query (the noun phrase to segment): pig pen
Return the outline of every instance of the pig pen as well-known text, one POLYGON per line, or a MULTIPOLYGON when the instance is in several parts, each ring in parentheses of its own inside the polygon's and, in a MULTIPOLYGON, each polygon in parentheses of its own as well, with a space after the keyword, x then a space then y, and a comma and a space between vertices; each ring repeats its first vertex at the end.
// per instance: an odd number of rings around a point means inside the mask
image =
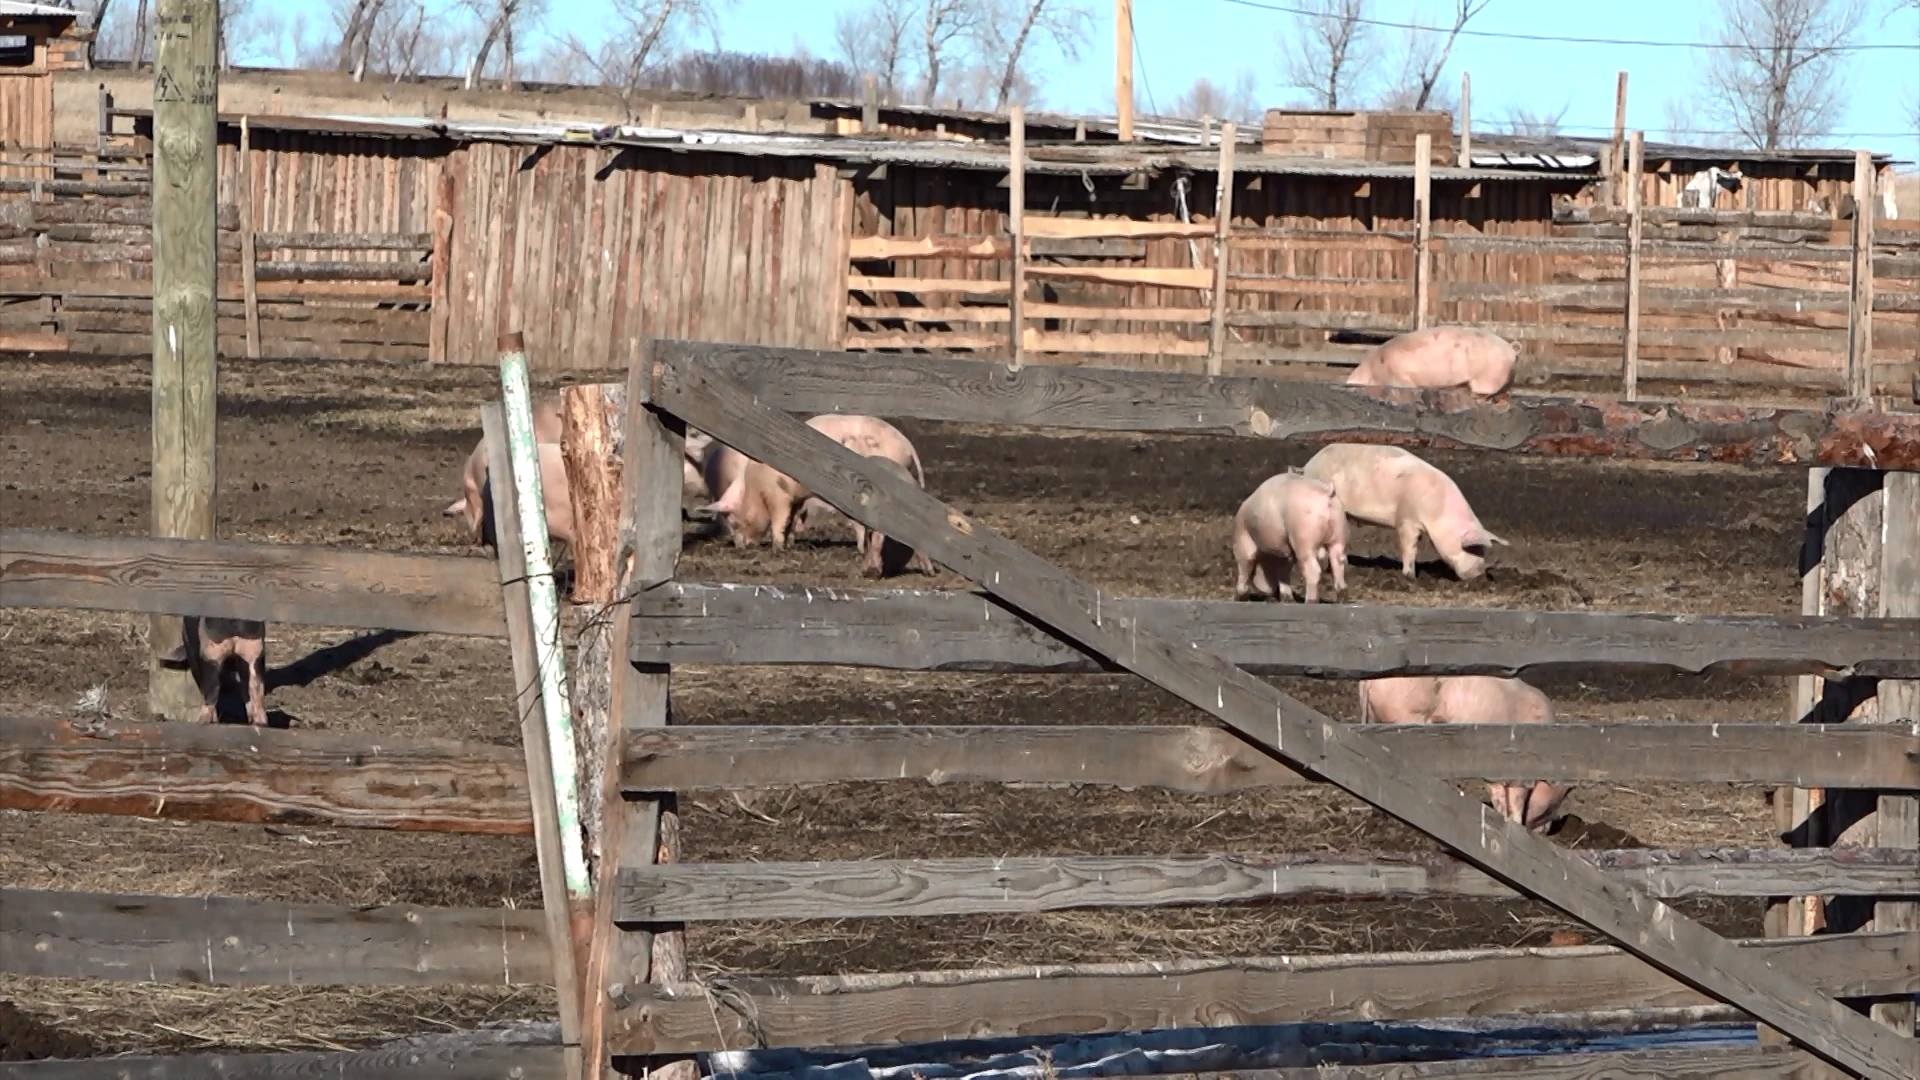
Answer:
MULTIPOLYGON (((1429 560, 1411 583, 1400 576, 1387 529, 1354 528, 1349 599, 1360 604, 1770 614, 1796 611, 1804 481, 1802 472, 1434 453, 1490 528, 1508 539, 1483 581, 1462 585, 1429 560)), ((1331 788, 1283 788, 1213 797, 1141 791, 908 783, 689 794, 681 799, 687 861, 767 861, 1188 852, 1431 852, 1422 836, 1331 788)), ((442 516, 496 383, 492 371, 226 361, 221 369, 218 504, 222 538, 465 554, 458 523, 442 516)), ((894 919, 690 924, 687 949, 695 971, 788 975, 1566 944, 1586 940, 1580 928, 1534 903, 1429 898, 894 919)), ((1022 435, 900 420, 920 451, 931 492, 1062 567, 1119 594, 1228 599, 1234 572, 1226 544, 1234 507, 1263 477, 1306 460, 1313 447, 1191 437, 1022 435)), ((8 887, 233 896, 304 902, 528 908, 540 903, 529 839, 206 823, 0 811, 0 883, 8 887)), ((552 1018, 551 988, 389 990, 60 981, 0 975, 0 1058, 57 1030, 63 1053, 337 1049, 504 1020, 552 1018)), ((1194 710, 1126 675, 905 674, 836 668, 675 668, 675 724, 781 725, 819 722, 1173 725, 1199 722, 1194 710)), ((145 365, 135 360, 11 360, 0 369, 0 524, 133 535, 147 531, 150 398, 145 365)), ((269 627, 269 708, 297 729, 518 745, 505 642, 385 633, 327 632, 269 627)), ((146 617, 12 609, 0 612, 0 709, 16 716, 144 717, 146 617)), ((1778 843, 1764 788, 1647 783, 1581 787, 1555 840, 1576 848, 1768 847, 1778 843)), ((1785 678, 1590 675, 1540 680, 1564 721, 1766 721, 1785 715, 1791 695, 1785 678)), ((864 587, 845 523, 825 521, 787 552, 740 551, 690 525, 679 579, 864 587)), ((1727 936, 1761 934, 1762 899, 1694 899, 1676 904, 1727 936)), ((1281 678, 1285 690, 1344 721, 1357 713, 1350 684, 1281 678)), ((945 572, 889 585, 957 589, 964 582, 945 572)))

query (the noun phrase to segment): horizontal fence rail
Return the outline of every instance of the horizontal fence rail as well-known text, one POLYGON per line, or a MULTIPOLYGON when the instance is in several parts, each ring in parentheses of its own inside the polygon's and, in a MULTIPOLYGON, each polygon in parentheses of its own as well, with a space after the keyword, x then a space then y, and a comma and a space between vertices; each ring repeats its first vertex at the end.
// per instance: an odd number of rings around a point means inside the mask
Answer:
POLYGON ((267 622, 503 638, 506 634, 497 567, 492 559, 383 553, 301 545, 78 535, 38 530, 0 529, 0 607, 81 609, 263 620, 267 622))
POLYGON ((1014 372, 1005 364, 919 356, 909 365, 884 356, 684 341, 662 341, 652 344, 654 371, 690 364, 743 387, 765 406, 798 413, 836 412, 975 423, 1114 431, 1231 435, 1319 442, 1356 441, 1442 449, 1482 449, 1529 454, 1806 467, 1810 464, 1920 470, 1920 413, 1838 412, 1772 407, 1512 396, 1499 402, 1470 402, 1465 396, 1394 389, 1361 389, 1252 377, 1196 378, 1192 375, 1078 366, 1031 365, 1014 372))
MULTIPOLYGON (((837 782, 925 781, 1158 788, 1204 794, 1317 783, 1216 727, 967 725, 907 726, 841 724, 746 727, 686 726, 630 734, 622 786, 633 792, 708 789, 746 789, 837 782)), ((1615 723, 1534 725, 1360 726, 1352 732, 1449 779, 1552 780, 1593 783, 1688 782, 1920 790, 1920 737, 1907 728, 1852 725, 1615 723)))
POLYGON ((561 1046, 502 1042, 464 1046, 415 1044, 346 1052, 304 1052, 256 1054, 203 1054, 101 1058, 10 1063, 5 1068, 13 1080, 206 1080, 285 1080, 296 1077, 324 1077, 328 1080, 398 1080, 425 1076, 437 1080, 568 1080, 561 1046))
POLYGON ((174 897, 0 889, 0 970, 9 974, 232 986, 317 984, 322 985, 517 985, 551 983, 551 955, 540 910, 434 908, 410 906, 355 907, 218 897, 174 897))
POLYGON ((0 808, 230 822, 259 822, 464 833, 531 834, 532 820, 524 759, 518 748, 443 740, 351 735, 299 730, 263 730, 242 726, 88 720, 84 723, 0 716, 0 808))
MULTIPOLYGON (((1665 615, 1324 605, 1254 605, 1232 602, 1107 598, 1113 615, 1149 617, 1175 635, 1253 672, 1347 678, 1400 674, 1514 674, 1533 667, 1661 667, 1687 672, 1732 671, 1750 675, 1816 674, 1920 679, 1920 620, 1753 616, 1665 615)), ((634 662, 684 664, 816 664, 927 671, 1084 672, 1116 669, 1043 631, 986 594, 672 583, 641 593, 632 600, 631 656, 634 662)))
MULTIPOLYGON (((668 864, 622 869, 617 919, 633 923, 738 919, 829 919, 1027 913, 1095 907, 1151 907, 1260 902, 1288 897, 1399 898, 1426 896, 1514 899, 1520 894, 1458 860, 1442 856, 1382 855, 1217 855, 1028 857, 785 863, 668 864)), ((1586 852, 1589 862, 1663 900, 1699 896, 1851 895, 1920 895, 1920 851, 1887 849, 1695 850, 1691 851, 1633 850, 1586 852)))
MULTIPOLYGON (((609 1031, 614 1053, 684 1053, 767 1045, 824 1047, 926 1042, 962 1038, 1274 1023, 1433 1018, 1554 1011, 1699 1005, 1712 1001, 1622 951, 1591 946, 1156 963, 1017 968, 781 979, 730 979, 724 994, 697 983, 629 989, 616 1004, 609 1031)), ((1920 935, 1899 932, 1736 943, 1826 993, 1840 997, 1888 997, 1920 990, 1920 935)))

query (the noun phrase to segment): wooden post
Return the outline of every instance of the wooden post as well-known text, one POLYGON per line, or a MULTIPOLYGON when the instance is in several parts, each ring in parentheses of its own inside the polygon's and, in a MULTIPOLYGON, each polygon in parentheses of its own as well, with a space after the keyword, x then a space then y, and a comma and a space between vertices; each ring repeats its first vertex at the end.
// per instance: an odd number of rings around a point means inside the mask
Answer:
POLYGON ((660 104, 656 102, 650 105, 649 110, 648 127, 656 129, 662 127, 662 109, 660 104))
MULTIPOLYGON (((216 0, 159 0, 153 122, 153 458, 151 484, 154 535, 208 540, 214 537, 216 356, 216 45, 218 34, 216 0)), ((158 615, 151 620, 150 710, 180 721, 196 716, 202 699, 187 671, 161 667, 158 658, 182 642, 182 621, 158 615)))
POLYGON ((1643 228, 1642 179, 1644 165, 1643 133, 1637 130, 1632 135, 1627 155, 1625 194, 1629 217, 1625 256, 1625 324, 1623 332, 1623 366, 1624 392, 1627 400, 1636 400, 1639 370, 1638 339, 1640 316, 1641 241, 1643 228))
POLYGON ((1200 119, 1200 146, 1204 149, 1212 144, 1212 117, 1204 114, 1200 119))
POLYGON ((1460 101, 1460 122, 1461 140, 1458 161, 1459 168, 1471 168, 1471 84, 1470 73, 1463 71, 1460 101))
POLYGON ((1015 104, 1010 113, 1009 163, 1008 183, 1009 191, 1009 226, 1011 250, 1009 310, 1010 366, 1017 371, 1023 364, 1025 252, 1024 208, 1025 200, 1025 138, 1024 107, 1015 104))
MULTIPOLYGON (((1920 472, 1887 472, 1884 477, 1883 556, 1880 615, 1889 618, 1920 618, 1920 472)), ((1920 799, 1910 794, 1882 794, 1877 798, 1878 847, 1913 849, 1920 846, 1920 799)), ((1887 722, 1920 722, 1920 680, 1890 680, 1880 680, 1877 689, 1880 718, 1887 722)), ((1872 922, 1873 930, 1911 930, 1920 925, 1920 906, 1909 900, 1886 900, 1875 903, 1872 922)), ((1916 1010, 1912 997, 1903 1000, 1876 1004, 1870 1009, 1873 1018, 1910 1037, 1915 1034, 1916 1010)))
POLYGON ((448 349, 453 302, 454 273, 452 264, 455 211, 457 199, 457 178, 451 158, 443 158, 440 163, 432 214, 431 289, 429 320, 429 363, 444 363, 449 360, 448 349))
POLYGON ((1217 174, 1217 195, 1215 213, 1214 280, 1211 302, 1211 318, 1207 373, 1211 375, 1221 375, 1226 347, 1226 304, 1229 278, 1229 246, 1233 209, 1234 157, 1238 126, 1230 119, 1221 124, 1221 141, 1217 174))
POLYGON ((261 355, 261 348, 257 288, 257 258, 255 240, 249 117, 243 114, 241 118, 235 184, 238 202, 246 334, 246 352, 249 359, 258 359, 261 355))
POLYGON ((503 428, 490 443, 489 485, 495 504, 496 536, 508 611, 525 608, 523 634, 509 626, 534 808, 541 871, 543 900, 554 950, 564 1042, 579 1054, 580 1004, 578 965, 591 940, 592 898, 580 824, 577 755, 560 632, 560 615, 551 562, 523 336, 513 331, 499 340, 503 428), (505 524, 510 518, 516 538, 505 524))
MULTIPOLYGON (((1611 159, 1615 166, 1609 174, 1614 181, 1616 190, 1620 187, 1621 174, 1624 170, 1624 144, 1628 78, 1627 71, 1619 71, 1617 79, 1616 106, 1613 135, 1611 145, 1611 159)), ((1621 198, 1616 196, 1616 205, 1625 205, 1621 198)))
POLYGON ((880 128, 877 78, 875 74, 869 73, 862 76, 862 134, 871 135, 878 132, 880 128))
POLYGON ((1416 135, 1413 188, 1414 208, 1416 219, 1414 285, 1414 313, 1415 330, 1424 329, 1428 324, 1431 263, 1430 235, 1431 225, 1431 135, 1424 133, 1416 135))
POLYGON ((1846 364, 1848 395, 1857 402, 1863 402, 1872 395, 1872 310, 1874 294, 1873 269, 1873 252, 1875 225, 1875 173, 1871 152, 1856 152, 1853 187, 1854 215, 1852 234, 1853 253, 1848 318, 1848 348, 1846 364))
POLYGON ((1118 141, 1129 142, 1133 141, 1133 70, 1132 66, 1133 38, 1131 16, 1131 0, 1115 0, 1115 24, 1116 100, 1118 141))
POLYGON ((112 127, 112 96, 107 90, 104 83, 99 83, 98 87, 97 106, 97 152, 104 157, 108 149, 112 127))
MULTIPOLYGON (((526 551, 520 529, 526 516, 518 507, 519 493, 514 482, 508 423, 501 403, 496 402, 482 407, 483 437, 489 460, 489 487, 494 511, 496 549, 515 688, 514 713, 519 719, 526 766, 545 921, 557 992, 559 1021, 569 1076, 580 1076, 580 1004, 577 954, 572 937, 559 813, 560 795, 554 784, 542 702, 542 684, 526 551)), ((532 514, 542 520, 540 527, 544 545, 544 510, 537 502, 532 514)))
POLYGON ((1078 143, 1084 143, 1086 140, 1086 123, 1084 119, 1078 119, 1075 125, 1074 141, 1078 143))

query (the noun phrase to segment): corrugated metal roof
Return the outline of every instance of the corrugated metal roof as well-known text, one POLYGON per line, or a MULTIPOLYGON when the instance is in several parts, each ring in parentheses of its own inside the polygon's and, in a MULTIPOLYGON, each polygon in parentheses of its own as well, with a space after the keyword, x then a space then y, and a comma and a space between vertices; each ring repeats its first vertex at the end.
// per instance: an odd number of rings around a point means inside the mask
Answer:
POLYGON ((73 19, 77 18, 77 13, 73 10, 44 3, 30 2, 30 0, 0 0, 0 16, 23 17, 44 17, 73 19))

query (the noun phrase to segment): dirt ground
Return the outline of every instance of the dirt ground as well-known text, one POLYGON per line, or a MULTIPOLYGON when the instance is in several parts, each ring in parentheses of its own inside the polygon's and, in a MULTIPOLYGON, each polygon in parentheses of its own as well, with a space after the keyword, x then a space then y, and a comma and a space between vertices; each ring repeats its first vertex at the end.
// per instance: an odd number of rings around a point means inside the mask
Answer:
MULTIPOLYGON (((1509 540, 1482 582, 1457 583, 1436 560, 1410 582, 1399 576, 1386 530, 1355 527, 1350 602, 1647 611, 1780 613, 1793 610, 1802 474, 1437 454, 1489 527, 1509 540)), ((1214 798, 1138 792, 901 784, 690 796, 683 806, 689 860, 767 860, 1204 852, 1418 850, 1428 846, 1407 828, 1338 793, 1292 790, 1214 798)), ((458 493, 459 467, 478 436, 478 404, 495 389, 491 370, 226 362, 220 388, 219 510, 223 537, 424 552, 465 552, 459 528, 439 510, 458 493)), ((1118 593, 1225 599, 1233 579, 1227 532, 1237 502, 1267 474, 1304 461, 1312 449, 1247 440, 1021 435, 901 423, 921 451, 931 491, 1048 558, 1118 593)), ((812 973, 1031 963, 1545 943, 1565 922, 1532 905, 1431 901, 1072 912, 1026 917, 695 925, 688 934, 695 970, 812 973)), ((539 899, 530 841, 0 812, 0 884, 18 887, 241 896, 317 902, 537 906, 539 899)), ((0 1054, 344 1047, 497 1019, 552 1017, 550 990, 225 989, 1 978, 0 1054)), ((121 361, 0 362, 0 523, 105 534, 144 532, 148 521, 149 391, 145 364, 121 361)), ((1199 714, 1132 678, 893 674, 837 669, 691 669, 675 672, 676 723, 1186 723, 1199 714)), ((504 642, 272 626, 269 708, 297 728, 516 742, 504 642)), ((105 613, 0 611, 0 710, 58 716, 95 687, 119 716, 143 714, 145 618, 105 613)), ((1560 842, 1589 847, 1772 844, 1771 815, 1758 789, 1648 784, 1577 790, 1560 842)), ((1783 680, 1642 676, 1542 682, 1565 719, 1773 721, 1786 709, 1783 680)), ((680 572, 686 579, 861 584, 849 536, 832 524, 788 553, 739 552, 690 528, 680 572)), ((1342 719, 1354 719, 1350 686, 1282 679, 1287 690, 1342 719)), ((1691 905, 1726 933, 1759 933, 1758 900, 1691 905)), ((906 585, 963 586, 947 573, 906 585)))

